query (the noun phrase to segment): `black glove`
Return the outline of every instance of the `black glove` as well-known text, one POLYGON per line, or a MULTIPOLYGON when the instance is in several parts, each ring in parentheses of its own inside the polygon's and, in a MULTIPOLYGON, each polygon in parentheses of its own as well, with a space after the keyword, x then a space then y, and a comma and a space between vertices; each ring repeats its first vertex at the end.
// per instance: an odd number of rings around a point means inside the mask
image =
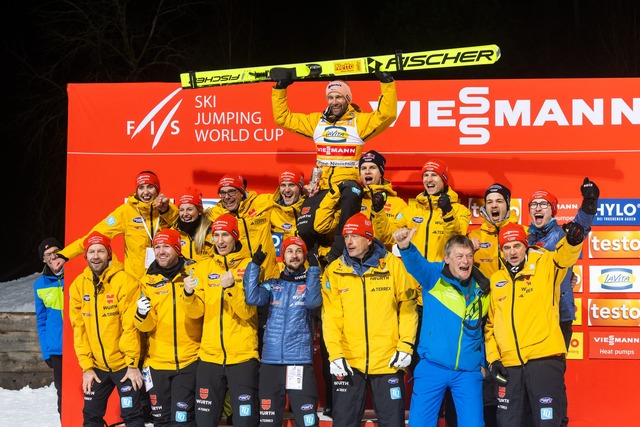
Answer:
POLYGON ((342 195, 345 191, 351 191, 362 197, 363 191, 362 187, 357 181, 353 180, 344 180, 338 185, 338 189, 342 195))
POLYGON ((508 373, 501 361, 497 360, 489 365, 489 370, 492 376, 496 381, 499 385, 503 385, 503 386, 507 384, 508 373))
POLYGON ((450 196, 445 192, 446 193, 442 193, 437 202, 437 206, 442 210, 442 216, 446 216, 450 211, 451 213, 452 208, 450 196))
POLYGON ((586 213, 591 215, 596 214, 597 210, 598 199, 600 194, 599 189, 594 182, 590 181, 588 177, 585 177, 584 181, 581 187, 581 191, 583 199, 581 209, 586 213))
POLYGON ((563 225, 563 229, 566 234, 566 239, 570 246, 576 246, 582 243, 585 237, 585 231, 583 226, 576 222, 572 221, 563 225))
POLYGON ((260 244, 253 256, 252 258, 252 262, 260 267, 266 258, 266 253, 261 250, 262 248, 262 244, 260 244))
POLYGON ((285 89, 294 82, 292 81, 294 80, 285 79, 283 80, 278 80, 275 85, 274 88, 279 89, 285 89))
POLYGON ((394 81, 394 79, 390 73, 379 71, 381 70, 377 70, 375 71, 375 75, 381 83, 389 83, 394 81))
POLYGON ((317 254, 313 251, 309 251, 306 256, 308 263, 310 267, 318 267, 319 265, 317 254))
POLYGON ((270 78, 276 82, 274 88, 279 89, 285 89, 294 82, 294 70, 288 68, 276 67, 269 71, 270 78))
POLYGON ((373 193, 372 202, 372 210, 377 213, 381 211, 386 203, 387 199, 387 195, 386 192, 382 191, 374 194, 373 193))
POLYGON ((45 360, 44 361, 49 368, 53 368, 53 365, 51 360, 50 358, 45 360))

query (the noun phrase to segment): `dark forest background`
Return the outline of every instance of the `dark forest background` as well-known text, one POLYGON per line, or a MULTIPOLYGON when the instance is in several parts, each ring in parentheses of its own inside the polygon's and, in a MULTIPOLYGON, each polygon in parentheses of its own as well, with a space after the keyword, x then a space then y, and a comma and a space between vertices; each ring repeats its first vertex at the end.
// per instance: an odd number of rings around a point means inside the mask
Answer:
MULTIPOLYGON (((387 54, 399 50, 407 52, 497 43, 503 55, 496 65, 396 73, 395 79, 485 79, 639 77, 640 70, 640 3, 636 0, 539 0, 535 1, 491 0, 431 0, 311 2, 227 0, 209 1, 145 0, 73 0, 23 1, 4 3, 1 23, 2 63, 2 118, 0 130, 5 152, 2 157, 3 243, 0 282, 38 272, 42 267, 35 248, 44 237, 55 236, 64 240, 66 158, 67 84, 87 82, 178 82, 180 73, 191 70, 208 70, 387 54)), ((87 182, 87 203, 99 193, 105 182, 87 182)))

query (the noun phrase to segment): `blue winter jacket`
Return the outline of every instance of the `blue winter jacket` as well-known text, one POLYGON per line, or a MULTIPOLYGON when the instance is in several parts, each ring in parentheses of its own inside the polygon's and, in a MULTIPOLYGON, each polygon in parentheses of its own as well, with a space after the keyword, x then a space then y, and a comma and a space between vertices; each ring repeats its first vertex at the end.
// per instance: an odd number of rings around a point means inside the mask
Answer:
MULTIPOLYGON (((540 246, 550 251, 554 251, 557 244, 566 234, 554 217, 544 228, 538 228, 531 224, 528 231, 527 243, 531 246, 540 246)), ((576 320, 576 309, 574 301, 574 293, 571 285, 572 267, 569 268, 565 277, 561 283, 560 312, 560 321, 576 320)), ((580 208, 573 220, 583 226, 585 230, 585 235, 590 232, 591 226, 596 214, 587 214, 580 208)))
POLYGON ((489 307, 488 289, 489 285, 488 279, 478 270, 471 277, 470 286, 464 286, 456 279, 443 274, 444 262, 429 262, 420 253, 412 242, 407 249, 400 251, 402 260, 407 270, 418 282, 422 286, 423 312, 418 348, 418 354, 421 358, 449 369, 465 371, 477 371, 486 364, 485 360, 483 326, 483 318, 487 315, 489 307), (482 285, 477 280, 482 281, 482 285))
POLYGON ((245 294, 245 300, 248 305, 261 306, 269 305, 268 314, 263 340, 261 362, 268 364, 313 364, 313 344, 314 331, 313 310, 321 306, 322 300, 320 285, 320 268, 316 266, 310 267, 307 272, 301 271, 291 273, 285 268, 279 278, 273 278, 258 284, 261 267, 250 261, 245 272, 243 283, 245 294))
POLYGON ((45 268, 42 276, 35 281, 33 286, 34 290, 35 306, 37 329, 42 356, 43 360, 48 360, 51 355, 62 355, 63 318, 64 296, 64 275, 58 276, 53 274, 49 268, 45 268))

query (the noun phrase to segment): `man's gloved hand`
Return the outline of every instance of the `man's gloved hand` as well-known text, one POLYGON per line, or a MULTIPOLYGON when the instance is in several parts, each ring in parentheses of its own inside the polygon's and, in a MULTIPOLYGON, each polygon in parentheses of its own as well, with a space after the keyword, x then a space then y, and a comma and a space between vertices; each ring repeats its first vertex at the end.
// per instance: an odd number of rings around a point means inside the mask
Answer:
POLYGON ((295 78, 295 70, 290 68, 277 67, 270 69, 269 74, 271 80, 276 81, 275 89, 285 89, 292 84, 295 78))
POLYGON ((306 258, 310 267, 318 267, 319 265, 317 254, 317 253, 313 251, 309 251, 306 256, 306 258))
POLYGON ((503 385, 503 386, 507 384, 508 373, 501 361, 497 360, 489 365, 489 370, 492 376, 496 381, 499 385, 503 385))
POLYGON ((147 315, 151 308, 150 300, 147 296, 143 296, 137 300, 137 311, 140 316, 145 317, 147 315))
POLYGON ((381 211, 386 203, 387 199, 387 195, 385 191, 381 191, 374 194, 373 193, 372 200, 372 210, 377 213, 381 211))
POLYGON ((376 79, 377 77, 379 81, 383 83, 389 83, 394 81, 394 80, 393 76, 389 73, 378 70, 376 70, 375 73, 376 79))
POLYGON ((389 367, 404 368, 408 367, 411 363, 412 357, 411 355, 405 352, 397 350, 390 360, 389 367))
POLYGON ((50 359, 51 358, 44 360, 45 364, 50 368, 53 368, 52 360, 50 359))
POLYGON ((566 239, 570 246, 576 246, 582 243, 585 237, 585 231, 582 225, 576 222, 572 221, 563 225, 563 229, 566 234, 566 239))
POLYGON ((252 258, 252 262, 260 267, 266 258, 266 253, 261 250, 262 248, 262 244, 260 244, 253 256, 252 258))
POLYGON ((355 193, 361 197, 362 195, 363 190, 361 184, 354 180, 343 180, 338 186, 338 188, 341 194, 346 191, 351 191, 355 193))
POLYGON ((342 358, 338 358, 330 363, 330 374, 339 377, 343 377, 353 375, 353 371, 346 359, 342 358))
POLYGON ((445 192, 440 195, 440 196, 437 202, 437 206, 442 210, 442 216, 446 216, 450 211, 451 213, 452 208, 450 196, 445 192))
POLYGON ((600 194, 599 189, 596 184, 587 177, 585 177, 584 181, 581 187, 581 192, 583 199, 581 209, 586 213, 591 215, 596 214, 597 210, 598 199, 600 194))
POLYGON ((276 84, 274 87, 274 88, 279 89, 285 89, 292 84, 293 84, 293 80, 288 79, 284 79, 282 80, 277 80, 276 84))

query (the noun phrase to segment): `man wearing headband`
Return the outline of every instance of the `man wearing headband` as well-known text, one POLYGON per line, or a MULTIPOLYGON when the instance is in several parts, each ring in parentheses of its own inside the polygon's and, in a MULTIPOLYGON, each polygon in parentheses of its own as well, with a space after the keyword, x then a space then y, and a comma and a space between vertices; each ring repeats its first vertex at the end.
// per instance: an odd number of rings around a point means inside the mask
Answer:
POLYGON ((365 113, 353 100, 351 88, 347 82, 339 80, 329 82, 325 89, 327 108, 322 112, 316 112, 308 114, 291 112, 288 107, 287 88, 293 81, 293 77, 278 81, 272 91, 272 104, 274 120, 277 125, 314 141, 316 152, 316 166, 308 192, 310 197, 304 202, 302 215, 298 221, 298 231, 311 251, 320 238, 316 230, 322 218, 316 218, 316 211, 321 201, 328 192, 340 194, 339 203, 333 209, 339 216, 335 230, 331 230, 324 239, 334 240, 326 261, 330 262, 341 255, 344 242, 341 236, 341 230, 346 220, 359 211, 362 197, 362 189, 358 182, 359 178, 358 165, 365 142, 387 129, 396 120, 397 110, 397 98, 395 81, 389 73, 376 72, 376 76, 380 79, 381 92, 377 110, 365 113))

